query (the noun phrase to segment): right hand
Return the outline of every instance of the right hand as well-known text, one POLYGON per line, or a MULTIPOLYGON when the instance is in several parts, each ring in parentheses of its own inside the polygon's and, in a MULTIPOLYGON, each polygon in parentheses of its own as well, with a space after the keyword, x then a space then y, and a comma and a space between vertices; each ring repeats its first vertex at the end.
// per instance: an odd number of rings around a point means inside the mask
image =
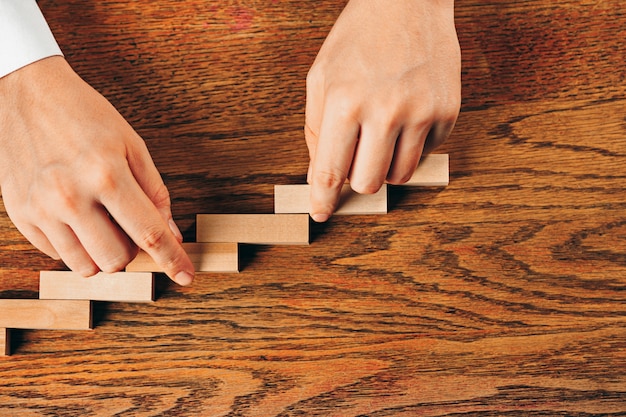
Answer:
POLYGON ((308 74, 305 125, 305 139, 309 150, 310 162, 307 179, 311 186, 311 217, 316 221, 326 221, 337 207, 341 191, 346 179, 357 193, 376 193, 385 181, 392 184, 404 184, 414 172, 422 155, 435 148, 448 137, 458 117, 461 101, 461 54, 454 23, 454 2, 450 0, 350 0, 337 20, 321 48, 308 74))
POLYGON ((182 235, 173 221, 169 194, 142 139, 106 99, 87 84, 74 72, 62 56, 54 56, 28 65, 0 79, 0 188, 8 215, 23 235, 40 250, 55 259, 62 259, 69 268, 88 277, 100 271, 111 272, 122 270, 135 256, 139 247, 147 252, 175 282, 185 286, 193 281, 194 267, 181 245, 182 235))

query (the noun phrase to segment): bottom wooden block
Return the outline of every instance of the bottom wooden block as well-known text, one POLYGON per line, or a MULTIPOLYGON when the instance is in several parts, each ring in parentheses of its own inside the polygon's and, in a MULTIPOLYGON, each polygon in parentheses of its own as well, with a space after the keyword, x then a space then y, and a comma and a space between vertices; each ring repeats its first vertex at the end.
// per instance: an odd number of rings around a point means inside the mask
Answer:
POLYGON ((136 272, 100 273, 88 278, 71 271, 40 271, 40 299, 47 299, 107 301, 116 302, 149 302, 154 301, 154 278, 151 272, 136 272))
POLYGON ((0 328, 0 356, 6 356, 10 355, 10 347, 11 349, 10 342, 10 330, 6 328, 0 328))
POLYGON ((85 300, 52 300, 30 299, 0 299, 0 328, 17 329, 48 329, 71 330, 87 330, 92 328, 92 305, 91 301, 85 300))
MULTIPOLYGON (((238 243, 204 243, 186 242, 182 244, 190 258, 197 272, 227 272, 225 273, 239 272, 238 243)), ((158 266, 146 252, 140 251, 136 258, 126 267, 126 271, 138 271, 163 272, 162 268, 158 266)))

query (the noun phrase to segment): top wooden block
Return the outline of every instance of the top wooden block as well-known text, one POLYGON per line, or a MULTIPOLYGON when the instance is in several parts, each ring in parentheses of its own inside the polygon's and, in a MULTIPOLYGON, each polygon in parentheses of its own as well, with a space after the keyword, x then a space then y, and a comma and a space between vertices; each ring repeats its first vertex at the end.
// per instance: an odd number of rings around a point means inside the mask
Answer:
POLYGON ((309 214, 198 214, 197 219, 197 232, 196 241, 201 242, 231 242, 256 244, 309 245, 309 214))
POLYGON ((0 299, 0 328, 19 329, 52 329, 75 330, 84 330, 91 329, 92 325, 92 305, 91 301, 83 300, 51 300, 29 299, 0 299))
POLYGON ((410 179, 403 185, 412 186, 447 186, 449 183, 449 154, 429 154, 422 158, 416 170, 410 179))

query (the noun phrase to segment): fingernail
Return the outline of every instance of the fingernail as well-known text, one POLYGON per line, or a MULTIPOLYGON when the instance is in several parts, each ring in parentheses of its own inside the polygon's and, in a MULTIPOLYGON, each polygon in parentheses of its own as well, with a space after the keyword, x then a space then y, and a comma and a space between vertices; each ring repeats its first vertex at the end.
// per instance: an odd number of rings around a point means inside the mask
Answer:
POLYGON ((316 213, 311 215, 312 219, 316 222, 326 222, 330 217, 330 215, 323 213, 316 213))
POLYGON ((181 271, 174 277, 174 281, 180 285, 182 286, 186 286, 192 283, 194 278, 193 275, 188 273, 189 272, 181 271))
POLYGON ((171 217, 168 221, 168 224, 170 229, 177 239, 181 242, 182 242, 183 238, 182 234, 176 224, 172 218, 171 217))

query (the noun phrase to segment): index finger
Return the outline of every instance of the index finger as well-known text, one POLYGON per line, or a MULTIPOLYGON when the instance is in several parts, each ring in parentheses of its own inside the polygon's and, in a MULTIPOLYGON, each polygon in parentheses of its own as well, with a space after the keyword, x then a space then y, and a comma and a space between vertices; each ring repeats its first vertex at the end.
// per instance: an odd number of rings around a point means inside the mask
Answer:
POLYGON ((321 124, 320 133, 316 147, 310 175, 311 190, 310 201, 311 210, 310 214, 314 221, 324 222, 331 216, 337 206, 341 190, 345 182, 353 160, 360 128, 356 118, 350 116, 350 111, 334 106, 325 106, 323 118, 321 124))
POLYGON ((194 268, 192 263, 182 246, 154 204, 135 180, 129 169, 127 174, 122 177, 127 179, 117 186, 115 192, 110 192, 102 198, 101 202, 118 224, 135 243, 152 257, 155 262, 159 265, 172 280, 181 285, 188 285, 193 281, 194 273, 194 268))

